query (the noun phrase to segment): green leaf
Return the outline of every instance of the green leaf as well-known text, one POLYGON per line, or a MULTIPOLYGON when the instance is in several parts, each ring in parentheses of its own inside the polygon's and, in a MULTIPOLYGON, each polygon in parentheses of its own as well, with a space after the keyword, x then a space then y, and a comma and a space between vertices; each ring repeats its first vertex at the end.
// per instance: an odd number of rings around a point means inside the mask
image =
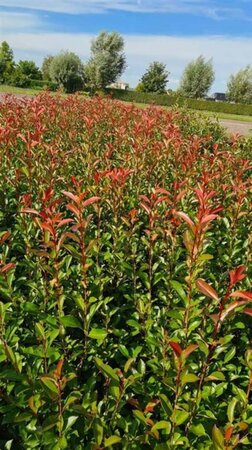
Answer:
POLYGON ((100 419, 98 419, 94 421, 93 425, 93 429, 95 441, 98 446, 100 446, 103 440, 103 427, 102 423, 100 419))
POLYGON ((143 413, 142 411, 138 410, 133 410, 133 413, 136 418, 142 423, 145 425, 148 423, 147 420, 147 419, 143 413))
POLYGON ((107 439, 105 439, 104 444, 104 448, 106 448, 113 445, 118 443, 121 442, 121 438, 119 436, 113 435, 111 436, 107 439))
POLYGON ((70 416, 69 418, 68 416, 67 423, 65 428, 65 432, 66 431, 72 427, 78 419, 78 416, 70 416))
POLYGON ((35 325, 35 329, 38 335, 44 339, 45 339, 45 331, 43 325, 39 323, 36 323, 35 325))
POLYGON ((195 435, 198 436, 202 436, 206 435, 205 429, 203 425, 202 424, 198 424, 197 425, 193 425, 190 427, 190 431, 195 435))
POLYGON ((100 340, 104 340, 106 337, 108 333, 107 333, 106 329, 92 328, 89 334, 89 337, 93 339, 100 340))
POLYGON ((36 304, 29 302, 25 302, 24 304, 23 302, 22 309, 25 311, 31 313, 37 313, 41 310, 39 308, 36 304))
POLYGON ((199 377, 193 374, 184 374, 186 375, 182 375, 181 380, 182 385, 186 384, 187 383, 191 383, 195 382, 199 380, 199 377))
POLYGON ((32 414, 29 412, 26 412, 22 413, 16 416, 13 421, 15 423, 27 422, 31 420, 32 418, 32 414))
POLYGON ((54 379, 48 376, 41 376, 40 379, 44 386, 52 392, 53 394, 58 395, 59 393, 59 392, 58 388, 54 379))
POLYGON ((172 405, 170 401, 165 394, 160 394, 159 397, 161 401, 161 404, 166 414, 170 417, 170 416, 172 413, 173 409, 172 405))
POLYGON ((118 349, 122 354, 124 356, 127 358, 129 358, 129 352, 125 345, 121 344, 118 346, 118 349))
POLYGON ((56 426, 58 422, 58 415, 56 414, 54 415, 48 416, 42 424, 42 429, 43 431, 47 431, 52 428, 56 426))
POLYGON ((83 330, 83 328, 79 320, 74 316, 70 315, 66 315, 61 318, 61 322, 64 327, 74 328, 78 328, 82 330, 83 330))
POLYGON ((5 448, 4 446, 5 450, 11 450, 12 445, 13 441, 13 440, 14 439, 10 440, 5 443, 5 448))
POLYGON ((115 372, 113 368, 112 368, 108 365, 103 363, 103 361, 99 358, 94 358, 95 364, 97 365, 98 369, 102 371, 102 373, 111 379, 119 383, 119 378, 115 372))
POLYGON ((234 417, 234 413, 237 402, 238 404, 238 400, 237 398, 233 398, 229 403, 228 405, 227 412, 228 419, 230 423, 233 423, 234 417))
POLYGON ((206 377, 205 381, 215 381, 219 380, 221 381, 225 381, 225 377, 223 373, 221 372, 216 371, 212 373, 207 377, 206 377))
POLYGON ((214 450, 224 450, 224 438, 219 428, 215 425, 214 426, 212 430, 212 438, 214 446, 214 450))
POLYGON ((189 415, 190 414, 186 411, 182 410, 176 410, 176 411, 173 417, 173 422, 178 426, 182 424, 188 419, 189 415))
POLYGON ((171 423, 167 421, 163 420, 158 422, 151 428, 151 431, 160 430, 166 429, 169 433, 171 429, 171 423))
POLYGON ((236 347, 232 347, 226 354, 224 358, 224 363, 227 363, 235 356, 236 352, 236 347))
POLYGON ((183 301, 184 305, 186 305, 187 296, 185 291, 182 285, 182 284, 175 280, 170 280, 172 281, 170 283, 172 287, 183 301))

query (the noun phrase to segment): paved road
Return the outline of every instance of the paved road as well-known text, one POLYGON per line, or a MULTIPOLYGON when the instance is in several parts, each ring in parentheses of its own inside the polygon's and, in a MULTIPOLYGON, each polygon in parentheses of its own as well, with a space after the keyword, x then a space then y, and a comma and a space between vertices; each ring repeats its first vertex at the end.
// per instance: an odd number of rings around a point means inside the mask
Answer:
MULTIPOLYGON (((246 136, 250 134, 250 132, 252 136, 252 122, 240 122, 235 120, 219 119, 220 124, 225 128, 231 133, 239 133, 240 135, 244 135, 246 136)), ((29 98, 33 97, 30 95, 18 94, 14 95, 19 99, 29 98)), ((0 103, 2 99, 3 100, 6 94, 2 93, 0 93, 0 103)))
POLYGON ((220 119, 219 121, 221 125, 227 129, 230 133, 238 133, 241 135, 248 135, 251 133, 252 129, 252 122, 241 122, 234 120, 220 119))

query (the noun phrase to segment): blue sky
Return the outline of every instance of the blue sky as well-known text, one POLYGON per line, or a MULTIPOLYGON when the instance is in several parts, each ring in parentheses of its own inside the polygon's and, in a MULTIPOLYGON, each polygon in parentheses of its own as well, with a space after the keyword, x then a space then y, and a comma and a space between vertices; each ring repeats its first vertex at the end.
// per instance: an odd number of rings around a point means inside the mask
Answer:
POLYGON ((55 54, 64 49, 75 51, 85 61, 89 56, 90 40, 102 30, 117 31, 123 35, 128 66, 122 78, 132 86, 136 84, 150 62, 157 60, 166 63, 170 74, 169 88, 176 88, 184 68, 187 63, 201 54, 207 58, 213 58, 216 75, 213 91, 224 91, 230 74, 252 62, 252 0, 78 0, 0 0, 0 40, 7 40, 13 48, 16 59, 34 59, 39 65, 46 54, 55 54))

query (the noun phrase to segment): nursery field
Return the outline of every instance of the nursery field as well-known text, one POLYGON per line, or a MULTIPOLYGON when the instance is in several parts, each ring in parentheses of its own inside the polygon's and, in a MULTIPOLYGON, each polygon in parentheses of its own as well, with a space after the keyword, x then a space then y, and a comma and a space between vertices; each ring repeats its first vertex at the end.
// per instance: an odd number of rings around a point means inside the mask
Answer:
POLYGON ((144 109, 114 100, 73 96, 65 97, 44 93, 33 98, 19 99, 8 95, 0 105, 0 449, 149 450, 227 450, 252 448, 252 191, 252 138, 227 137, 218 123, 182 110, 167 110, 155 107, 144 109))

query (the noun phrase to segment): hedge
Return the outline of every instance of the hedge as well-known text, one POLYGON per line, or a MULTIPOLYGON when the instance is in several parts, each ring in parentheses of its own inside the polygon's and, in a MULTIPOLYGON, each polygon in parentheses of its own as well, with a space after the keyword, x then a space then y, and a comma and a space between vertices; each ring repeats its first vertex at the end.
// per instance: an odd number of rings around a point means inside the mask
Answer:
POLYGON ((114 89, 107 90, 107 92, 112 95, 112 97, 125 101, 149 104, 154 104, 162 106, 171 106, 176 105, 181 106, 185 106, 191 109, 226 113, 230 114, 245 115, 252 115, 252 105, 238 104, 233 104, 221 102, 212 102, 205 100, 183 98, 177 95, 158 94, 152 93, 148 93, 132 91, 126 91, 114 89))
POLYGON ((53 82, 44 80, 29 80, 29 85, 28 87, 35 89, 43 89, 47 88, 51 91, 56 91, 57 89, 57 84, 53 82))

